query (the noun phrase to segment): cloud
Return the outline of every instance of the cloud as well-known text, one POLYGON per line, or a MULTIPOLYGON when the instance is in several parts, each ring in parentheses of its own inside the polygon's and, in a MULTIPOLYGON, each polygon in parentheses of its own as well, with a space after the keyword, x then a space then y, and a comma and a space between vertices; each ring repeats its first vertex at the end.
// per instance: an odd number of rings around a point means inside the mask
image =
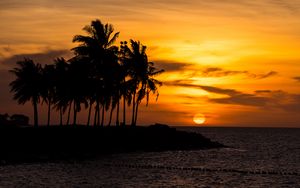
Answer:
MULTIPOLYGON (((135 8, 138 7, 145 7, 149 9, 151 8, 154 9, 168 8, 172 10, 177 10, 181 7, 192 10, 199 9, 200 6, 204 9, 210 9, 208 8, 215 9, 226 9, 236 10, 230 12, 238 12, 247 11, 244 9, 248 9, 249 14, 253 12, 257 14, 259 13, 262 14, 267 11, 267 13, 271 13, 275 14, 275 10, 280 10, 291 13, 296 13, 299 9, 299 3, 295 0, 291 2, 279 0, 268 1, 254 0, 250 1, 246 0, 238 0, 240 1, 232 0, 215 0, 205 1, 183 0, 174 0, 170 1, 166 0, 153 0, 150 2, 146 0, 134 1, 133 2, 124 0, 117 0, 114 6, 121 6, 123 7, 129 4, 130 6, 135 8)), ((58 1, 55 3, 63 5, 71 2, 67 1, 58 1)), ((82 4, 80 0, 70 1, 78 6, 82 4)), ((111 4, 111 1, 105 0, 101 3, 105 5, 111 4)), ((95 0, 89 0, 91 2, 86 4, 95 4, 98 2, 95 0)))
POLYGON ((225 70, 221 68, 217 67, 209 67, 204 69, 203 69, 201 73, 201 76, 208 77, 221 77, 230 76, 239 75, 243 74, 249 77, 257 79, 264 79, 273 76, 277 75, 278 73, 274 71, 271 71, 265 74, 255 74, 248 71, 241 71, 229 70, 225 70))
POLYGON ((185 70, 187 67, 191 65, 192 64, 184 63, 177 62, 171 61, 155 61, 155 66, 156 66, 160 69, 164 69, 164 70, 169 72, 185 70))
POLYGON ((260 94, 267 93, 271 93, 273 91, 271 90, 256 90, 255 93, 260 94))
POLYGON ((212 93, 221 94, 229 95, 231 96, 238 95, 241 93, 233 89, 224 89, 216 87, 208 86, 197 86, 200 88, 204 90, 212 93))
POLYGON ((221 68, 215 67, 211 67, 204 69, 201 74, 203 75, 201 76, 210 77, 219 77, 235 75, 240 74, 246 74, 249 72, 247 71, 231 71, 225 70, 221 68))
POLYGON ((265 107, 268 103, 272 102, 269 98, 265 97, 261 97, 251 94, 239 94, 237 95, 231 95, 227 97, 222 98, 210 99, 209 101, 217 103, 226 104, 243 105, 248 106, 265 107))
POLYGON ((29 58, 35 60, 33 61, 38 63, 45 64, 49 64, 53 63, 53 60, 58 57, 69 57, 71 53, 69 50, 50 50, 48 51, 39 53, 27 54, 18 54, 5 59, 0 62, 1 63, 10 66, 14 66, 16 62, 24 59, 25 58, 29 58))
POLYGON ((281 105, 281 109, 282 108, 287 111, 294 112, 300 112, 300 94, 291 94, 293 95, 289 95, 288 102, 285 102, 287 103, 281 105))
POLYGON ((244 105, 249 106, 257 106, 261 107, 262 106, 266 106, 270 101, 270 99, 266 97, 257 96, 254 94, 249 94, 243 93, 239 91, 232 89, 225 89, 216 87, 208 86, 200 86, 198 87, 208 92, 218 94, 227 95, 227 97, 209 99, 209 101, 217 103, 226 104, 244 105))
POLYGON ((299 82, 300 82, 300 76, 298 77, 293 77, 293 79, 294 79, 299 82))
POLYGON ((248 73, 249 76, 257 79, 262 79, 270 77, 278 74, 278 73, 274 71, 271 71, 265 74, 254 74, 248 73))
POLYGON ((279 90, 257 90, 252 93, 245 93, 234 89, 230 89, 211 86, 199 85, 192 84, 185 80, 177 80, 165 83, 165 85, 168 85, 182 87, 186 87, 200 89, 212 93, 216 94, 225 95, 224 97, 216 98, 208 98, 207 101, 220 104, 226 104, 246 106, 250 106, 268 109, 272 108, 273 109, 280 109, 285 111, 296 112, 300 112, 300 94, 293 94, 289 93, 279 90))
POLYGON ((188 80, 177 80, 169 82, 164 82, 164 85, 176 86, 181 87, 187 87, 191 88, 202 89, 209 92, 213 93, 229 95, 234 95, 239 94, 239 92, 235 90, 231 89, 224 89, 216 87, 210 86, 197 85, 189 83, 188 84, 188 80))

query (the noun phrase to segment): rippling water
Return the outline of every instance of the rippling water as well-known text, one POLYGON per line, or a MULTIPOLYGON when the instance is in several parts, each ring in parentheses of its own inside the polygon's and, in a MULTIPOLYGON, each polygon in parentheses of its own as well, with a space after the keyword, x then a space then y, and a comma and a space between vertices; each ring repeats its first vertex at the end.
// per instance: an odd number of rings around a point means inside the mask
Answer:
POLYGON ((300 129, 277 129, 255 128, 177 128, 190 131, 197 132, 231 147, 220 149, 189 151, 176 151, 120 154, 109 155, 93 160, 78 162, 64 162, 33 164, 11 165, 0 167, 0 187, 82 187, 268 187, 300 187, 300 129), (273 172, 276 174, 262 174, 258 172, 273 172), (258 174, 251 174, 255 172, 258 174))

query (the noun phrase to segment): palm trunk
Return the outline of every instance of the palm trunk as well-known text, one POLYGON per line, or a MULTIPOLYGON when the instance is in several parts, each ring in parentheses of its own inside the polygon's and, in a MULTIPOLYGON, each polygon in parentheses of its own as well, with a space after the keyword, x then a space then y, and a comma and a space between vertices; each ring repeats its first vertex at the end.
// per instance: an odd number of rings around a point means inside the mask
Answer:
POLYGON ((116 126, 119 126, 119 113, 120 103, 120 99, 118 99, 117 106, 116 119, 116 126))
POLYGON ((126 81, 124 77, 123 81, 124 85, 122 89, 123 95, 123 126, 126 126, 126 102, 125 89, 126 91, 125 87, 125 83, 126 81))
POLYGON ((73 107, 73 112, 74 110, 73 115, 73 125, 75 126, 76 125, 77 113, 76 103, 74 100, 73 107))
POLYGON ((51 110, 51 103, 49 99, 48 102, 48 116, 47 125, 49 128, 50 124, 50 118, 51 114, 50 116, 51 110))
POLYGON ((34 127, 38 127, 38 116, 37 101, 35 100, 33 101, 34 113, 34 127))
POLYGON ((135 120, 134 124, 136 127, 137 123, 136 125, 137 121, 138 113, 139 101, 137 101, 135 115, 135 120))
POLYGON ((66 125, 69 125, 70 119, 70 114, 71 112, 72 100, 69 105, 68 115, 66 125))
POLYGON ((63 118, 63 112, 61 107, 59 108, 60 114, 60 126, 62 126, 63 118))
POLYGON ((97 120, 98 108, 99 104, 97 100, 96 102, 96 105, 94 115, 94 126, 98 125, 97 124, 97 120))
POLYGON ((97 116, 97 126, 100 126, 100 104, 98 105, 97 116))
POLYGON ((133 102, 132 113, 132 117, 131 126, 134 126, 135 114, 135 103, 136 91, 134 91, 133 98, 133 102))
POLYGON ((102 116, 101 123, 101 127, 103 127, 104 123, 105 107, 105 105, 103 105, 102 108, 102 116))
POLYGON ((126 98, 124 94, 123 99, 123 126, 127 125, 126 124, 126 98))
POLYGON ((88 113, 88 117, 87 126, 89 126, 90 122, 91 111, 92 107, 92 102, 90 100, 90 104, 88 113))
POLYGON ((108 126, 112 125, 111 124, 113 112, 114 109, 112 105, 111 108, 109 120, 108 126))

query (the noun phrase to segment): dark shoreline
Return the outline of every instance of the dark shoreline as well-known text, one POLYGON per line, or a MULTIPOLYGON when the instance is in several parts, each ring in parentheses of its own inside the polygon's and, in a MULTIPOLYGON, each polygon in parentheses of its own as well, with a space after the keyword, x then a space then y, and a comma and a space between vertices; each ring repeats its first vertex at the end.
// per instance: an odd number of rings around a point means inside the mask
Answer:
POLYGON ((0 164, 14 164, 32 162, 42 162, 66 160, 84 160, 107 154, 118 153, 159 151, 182 150, 189 150, 208 149, 226 147, 218 142, 214 142, 200 134, 182 131, 177 130, 164 125, 157 125, 146 127, 136 126, 138 127, 87 127, 79 126, 56 126, 33 128, 35 127, 12 127, 0 128, 0 164))

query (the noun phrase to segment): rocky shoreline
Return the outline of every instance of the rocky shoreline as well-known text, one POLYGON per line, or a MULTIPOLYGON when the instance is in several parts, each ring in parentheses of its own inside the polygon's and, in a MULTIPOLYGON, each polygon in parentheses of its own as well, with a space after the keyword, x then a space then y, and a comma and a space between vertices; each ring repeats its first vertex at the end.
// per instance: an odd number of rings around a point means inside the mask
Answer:
POLYGON ((28 162, 35 162, 55 160, 84 159, 90 158, 105 154, 144 151, 190 150, 220 148, 225 146, 217 142, 214 142, 200 134, 176 130, 165 125, 156 124, 151 126, 145 127, 140 126, 134 127, 98 127, 74 126, 57 126, 33 128, 34 127, 10 128, 0 128, 0 156, 1 164, 6 164, 28 162))

